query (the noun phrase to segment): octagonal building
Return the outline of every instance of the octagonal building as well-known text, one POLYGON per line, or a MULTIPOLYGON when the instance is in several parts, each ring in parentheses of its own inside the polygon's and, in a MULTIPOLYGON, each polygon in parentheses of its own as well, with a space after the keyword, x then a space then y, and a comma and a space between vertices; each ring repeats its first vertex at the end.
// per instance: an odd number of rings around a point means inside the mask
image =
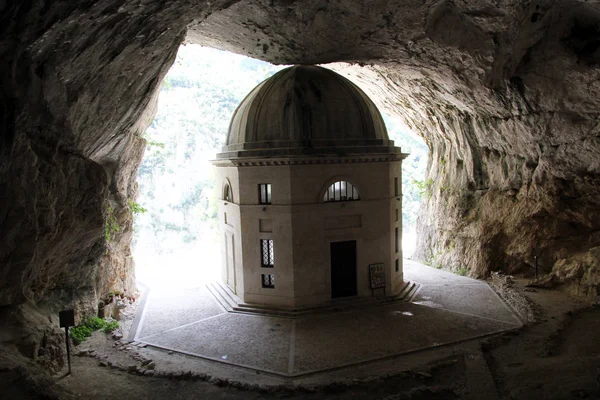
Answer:
POLYGON ((365 93, 347 79, 330 70, 315 66, 294 66, 280 71, 254 88, 236 109, 231 120, 226 144, 213 163, 216 167, 218 184, 221 188, 219 214, 222 237, 222 281, 244 303, 265 307, 294 310, 331 304, 332 299, 355 296, 364 297, 396 294, 402 286, 401 162, 406 155, 389 138, 380 113, 365 93))

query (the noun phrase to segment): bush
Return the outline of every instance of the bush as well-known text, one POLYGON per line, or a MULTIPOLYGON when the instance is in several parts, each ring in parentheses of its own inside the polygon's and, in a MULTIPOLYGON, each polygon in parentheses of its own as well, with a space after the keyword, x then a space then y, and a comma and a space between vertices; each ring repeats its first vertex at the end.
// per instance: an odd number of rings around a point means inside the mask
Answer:
POLYGON ((79 344, 87 339, 94 331, 102 329, 105 332, 111 332, 118 327, 118 322, 112 321, 107 323, 104 319, 97 317, 93 317, 86 320, 82 323, 75 327, 71 328, 69 334, 71 338, 75 344, 79 344))
POLYGON ((119 327, 119 323, 116 321, 109 321, 111 322, 107 322, 103 329, 103 332, 108 333, 112 332, 113 331, 119 327))
POLYGON ((97 317, 93 317, 84 322, 84 325, 91 329, 93 331, 97 330, 102 329, 106 326, 106 323, 104 319, 97 317))
POLYGON ((87 339, 91 335, 93 331, 88 327, 84 325, 80 325, 71 329, 69 333, 71 338, 75 344, 79 344, 87 339))

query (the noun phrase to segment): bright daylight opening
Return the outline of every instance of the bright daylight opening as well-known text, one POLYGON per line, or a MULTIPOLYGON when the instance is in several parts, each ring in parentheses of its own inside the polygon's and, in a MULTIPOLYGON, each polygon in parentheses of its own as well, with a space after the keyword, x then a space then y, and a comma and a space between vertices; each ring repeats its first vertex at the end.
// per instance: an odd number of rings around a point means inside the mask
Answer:
MULTIPOLYGON (((145 134, 148 144, 138 175, 139 188, 137 201, 133 247, 138 284, 145 288, 196 287, 206 282, 219 279, 221 266, 220 238, 217 205, 225 187, 216 183, 214 167, 209 163, 221 150, 226 138, 231 116, 238 105, 255 86, 284 67, 230 53, 194 45, 180 46, 175 63, 165 78, 160 94, 157 115, 145 134)), ((428 149, 421 138, 407 128, 399 119, 383 115, 390 138, 410 156, 402 162, 403 212, 403 255, 408 259, 414 251, 416 240, 416 219, 421 201, 428 149)))

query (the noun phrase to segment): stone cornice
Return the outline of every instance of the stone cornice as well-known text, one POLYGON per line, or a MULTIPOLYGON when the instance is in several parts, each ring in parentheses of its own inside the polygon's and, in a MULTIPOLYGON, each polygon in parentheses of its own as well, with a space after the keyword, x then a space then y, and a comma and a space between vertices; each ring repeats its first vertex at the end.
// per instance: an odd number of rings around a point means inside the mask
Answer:
POLYGON ((268 166, 303 165, 326 164, 366 163, 381 162, 388 162, 401 161, 409 155, 405 153, 397 153, 395 154, 381 154, 363 155, 336 157, 315 157, 281 158, 242 158, 222 159, 212 160, 213 165, 220 167, 245 167, 268 166))

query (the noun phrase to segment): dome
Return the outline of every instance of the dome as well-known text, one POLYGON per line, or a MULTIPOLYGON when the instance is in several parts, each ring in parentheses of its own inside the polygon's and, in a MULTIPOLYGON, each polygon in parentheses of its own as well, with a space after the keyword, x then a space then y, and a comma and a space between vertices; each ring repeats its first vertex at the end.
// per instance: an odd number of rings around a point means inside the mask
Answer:
POLYGON ((254 88, 241 103, 235 111, 230 123, 226 144, 218 158, 302 155, 374 153, 395 153, 400 152, 388 138, 384 122, 377 108, 364 92, 347 79, 328 69, 316 66, 293 66, 280 71, 254 88))

